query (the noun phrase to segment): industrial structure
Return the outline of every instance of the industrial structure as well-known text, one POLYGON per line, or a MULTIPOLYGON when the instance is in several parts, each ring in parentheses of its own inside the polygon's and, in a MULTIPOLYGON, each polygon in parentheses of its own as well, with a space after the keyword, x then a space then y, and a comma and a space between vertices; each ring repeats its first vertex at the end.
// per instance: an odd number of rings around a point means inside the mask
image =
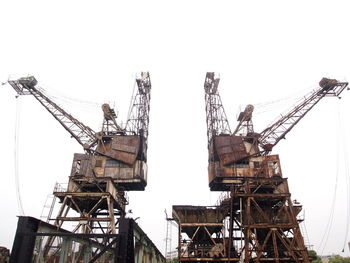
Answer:
POLYGON ((254 105, 249 105, 238 116, 238 125, 232 133, 218 91, 219 79, 213 72, 207 72, 204 85, 208 142, 208 170, 210 191, 221 191, 225 193, 218 206, 205 206, 173 205, 173 217, 179 226, 178 253, 180 262, 299 262, 309 263, 310 259, 299 226, 300 221, 297 216, 303 207, 297 202, 292 201, 287 179, 283 177, 279 156, 275 154, 270 154, 273 148, 321 99, 327 96, 338 97, 349 84, 332 79, 323 78, 320 82, 318 88, 307 95, 285 115, 283 115, 260 133, 254 131, 252 119, 254 105))
MULTIPOLYGON (((287 179, 283 177, 279 156, 270 153, 276 144, 323 98, 327 96, 339 97, 349 83, 323 78, 320 82, 318 88, 307 95, 287 113, 260 132, 255 132, 252 118, 254 110, 254 105, 247 105, 237 118, 238 124, 232 133, 218 90, 220 80, 213 72, 207 72, 204 85, 208 144, 208 169, 209 187, 211 191, 222 192, 222 197, 216 206, 174 205, 171 219, 166 212, 167 229, 165 253, 171 257, 171 224, 175 221, 178 226, 178 257, 180 262, 287 262, 309 263, 310 259, 299 226, 301 219, 297 217, 303 207, 297 202, 292 201, 287 179)), ((69 133, 83 147, 84 153, 74 153, 71 171, 67 188, 55 187, 53 196, 61 202, 57 217, 52 217, 53 207, 51 207, 46 221, 24 216, 20 217, 10 259, 12 263, 90 262, 157 263, 165 262, 165 258, 133 219, 126 217, 127 191, 143 191, 147 184, 147 156, 151 82, 149 72, 142 72, 136 79, 136 88, 125 127, 119 124, 114 110, 107 104, 102 104, 103 120, 101 131, 96 132, 67 112, 50 98, 37 84, 37 80, 33 76, 7 81, 19 95, 32 95, 69 133), (73 230, 67 226, 74 224, 73 230)))
POLYGON ((20 217, 11 257, 11 262, 125 262, 164 262, 165 259, 154 245, 136 223, 131 219, 126 217, 125 207, 128 201, 125 195, 126 191, 143 191, 147 183, 147 147, 150 101, 151 82, 149 72, 142 72, 136 79, 136 91, 132 99, 131 109, 125 127, 121 127, 117 122, 115 111, 107 104, 102 104, 103 118, 102 131, 96 132, 64 110, 47 95, 44 90, 37 86, 37 81, 33 76, 7 81, 15 89, 18 95, 32 95, 70 134, 84 148, 84 153, 76 153, 73 158, 72 167, 67 189, 55 188, 54 195, 61 203, 58 214, 51 223, 52 209, 50 211, 47 222, 27 217, 20 217), (67 223, 75 225, 74 229, 66 230, 67 223))

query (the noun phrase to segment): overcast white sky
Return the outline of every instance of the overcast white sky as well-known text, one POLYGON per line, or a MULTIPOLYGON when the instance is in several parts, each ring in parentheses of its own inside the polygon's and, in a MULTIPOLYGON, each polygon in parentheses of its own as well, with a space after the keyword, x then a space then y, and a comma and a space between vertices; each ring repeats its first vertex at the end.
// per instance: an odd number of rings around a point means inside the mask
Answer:
MULTIPOLYGON (((139 223, 151 239, 164 251, 165 227, 164 208, 170 213, 172 205, 213 205, 216 200, 216 193, 211 193, 208 189, 206 131, 203 83, 207 70, 221 73, 220 93, 232 128, 239 105, 261 103, 306 93, 315 87, 323 76, 349 81, 350 37, 349 19, 350 3, 346 1, 127 1, 29 1, 1 0, 0 5, 0 81, 6 81, 9 75, 33 74, 48 93, 75 98, 75 103, 65 103, 65 108, 79 119, 97 130, 103 117, 99 108, 81 103, 77 101, 115 102, 121 120, 125 121, 136 72, 150 70, 152 85, 149 145, 149 179, 146 191, 129 194, 133 217, 140 217, 139 223)), ((342 99, 326 98, 276 147, 275 152, 280 154, 284 176, 288 177, 292 197, 304 204, 309 241, 318 249, 329 217, 338 167, 338 190, 332 228, 323 254, 340 253, 344 243, 348 206, 346 197, 348 193, 343 149, 337 156, 337 148, 348 149, 348 144, 344 143, 349 132, 350 94, 345 91, 342 99)), ((32 97, 22 97, 19 134, 19 169, 20 191, 26 216, 39 217, 47 195, 51 193, 55 182, 67 183, 73 154, 83 150, 54 119, 32 97)), ((16 104, 15 93, 9 85, 0 86, 1 136, 4 146, 0 154, 1 165, 0 218, 0 245, 11 248, 19 212, 17 208, 14 166, 16 104)), ((290 103, 287 99, 273 106, 275 111, 254 115, 255 129, 260 132, 290 103)), ((350 255, 347 247, 343 255, 350 255)))

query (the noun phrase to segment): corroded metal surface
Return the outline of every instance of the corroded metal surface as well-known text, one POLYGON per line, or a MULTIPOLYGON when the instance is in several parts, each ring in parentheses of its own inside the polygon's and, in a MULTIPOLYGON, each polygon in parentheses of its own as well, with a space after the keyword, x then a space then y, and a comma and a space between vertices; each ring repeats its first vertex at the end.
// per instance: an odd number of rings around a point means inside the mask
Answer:
POLYGON ((309 263, 309 257, 299 227, 297 216, 301 210, 301 205, 291 201, 287 180, 279 177, 273 178, 242 178, 241 183, 233 185, 229 194, 221 200, 220 205, 215 207, 195 206, 173 206, 173 216, 179 227, 179 246, 178 250, 180 262, 223 262, 236 262, 244 258, 243 262, 298 262, 309 263))
POLYGON ((268 155, 273 148, 324 96, 337 96, 347 87, 347 83, 334 80, 324 79, 320 81, 320 88, 312 92, 288 113, 259 134, 253 131, 252 114, 253 108, 248 106, 238 117, 239 123, 232 137, 224 110, 217 90, 219 82, 214 73, 208 72, 204 84, 206 105, 209 163, 208 170, 210 191, 229 191, 221 200, 216 209, 222 221, 212 222, 211 217, 204 216, 213 211, 206 207, 173 206, 173 215, 179 225, 179 245, 178 250, 180 262, 242 262, 246 263, 257 262, 288 262, 309 263, 310 261, 299 226, 301 219, 297 217, 303 207, 297 202, 292 202, 287 181, 282 175, 279 155, 268 155), (197 209, 196 214, 191 209, 197 209))
MULTIPOLYGON (((81 262, 118 263, 165 263, 165 258, 150 239, 135 221, 130 218, 120 219, 119 233, 74 233, 32 217, 27 217, 19 216, 15 240, 13 244, 10 262, 14 262, 29 263, 33 262, 50 263, 61 262, 76 263, 81 262), (54 237, 58 241, 49 253, 45 256, 45 240, 49 239, 54 237)), ((4 263, 9 261, 0 261, 4 263)))
POLYGON ((179 227, 179 250, 178 250, 180 261, 189 259, 194 260, 198 260, 204 257, 224 256, 223 252, 224 248, 224 244, 217 239, 212 237, 223 235, 224 220, 225 214, 218 206, 183 206, 173 206, 173 217, 179 227))
POLYGON ((109 140, 105 142, 101 141, 98 145, 96 151, 104 155, 108 156, 114 159, 131 165, 134 164, 138 154, 140 146, 140 136, 135 136, 130 135, 128 136, 112 136, 109 140))
POLYGON ((220 207, 212 206, 200 206, 178 205, 174 205, 173 208, 173 218, 178 222, 182 224, 187 223, 207 222, 208 223, 221 223, 224 217, 222 213, 219 208, 220 207))
MULTIPOLYGON (((147 183, 147 146, 149 118, 151 84, 149 72, 142 72, 136 79, 136 84, 128 117, 125 128, 118 125, 116 119, 118 114, 107 104, 102 104, 103 118, 102 129, 97 133, 64 110, 49 97, 45 94, 44 90, 36 86, 38 81, 33 77, 28 77, 8 82, 19 95, 32 95, 83 147, 85 154, 74 154, 71 174, 67 189, 62 191, 54 190, 54 196, 60 200, 61 204, 56 218, 47 218, 53 222, 54 226, 58 230, 67 223, 71 228, 71 222, 75 223, 71 234, 81 233, 86 237, 102 235, 116 235, 122 228, 120 224, 125 218, 125 206, 127 202, 125 191, 143 191, 147 183)), ((43 242, 44 246, 39 250, 43 257, 38 262, 50 262, 49 251, 57 249, 57 244, 62 245, 63 253, 69 253, 68 249, 75 250, 71 245, 71 241, 65 239, 61 242, 57 242, 57 237, 51 233, 43 242)), ((150 245, 149 240, 145 239, 145 235, 142 231, 139 238, 145 248, 141 250, 144 255, 136 262, 164 262, 163 258, 157 250, 150 245), (153 252, 149 253, 150 248, 153 252)), ((84 262, 95 262, 96 257, 100 255, 90 246, 84 243, 79 245, 78 256, 74 262, 81 262, 83 253, 87 254, 95 254, 87 261, 84 254, 84 262)), ((98 253, 103 253, 117 246, 124 247, 135 244, 132 236, 128 245, 123 242, 107 244, 107 239, 101 240, 106 250, 98 253)), ((113 262, 133 262, 133 255, 126 258, 116 254, 113 262)), ((66 255, 60 254, 60 262, 68 262, 66 255)), ((50 216, 53 210, 53 206, 50 207, 50 216)), ((98 262, 111 262, 107 259, 98 262)))
POLYGON ((93 155, 79 154, 75 154, 73 160, 71 172, 71 176, 76 178, 83 177, 89 178, 90 180, 96 178, 101 178, 110 179, 120 187, 126 190, 144 190, 147 183, 147 165, 144 161, 136 160, 133 165, 129 165, 111 158, 104 156, 93 155))
POLYGON ((144 190, 147 183, 147 147, 149 120, 151 86, 150 75, 148 72, 142 72, 135 80, 137 86, 133 96, 125 129, 117 124, 117 115, 114 110, 107 104, 102 105, 103 116, 102 131, 96 132, 86 125, 71 115, 55 102, 42 88, 38 87, 38 82, 33 76, 7 81, 14 88, 18 95, 32 95, 70 134, 83 148, 85 152, 86 158, 81 157, 82 162, 80 170, 80 174, 86 175, 90 177, 95 176, 95 172, 101 177, 112 177, 117 184, 119 179, 125 184, 120 186, 130 191, 137 190, 144 190), (101 162, 108 168, 104 169, 97 169, 101 162), (109 157, 109 160, 95 158, 90 156, 109 157), (118 169, 110 168, 109 164, 120 167, 118 169), (122 164, 113 163, 113 160, 122 164))
POLYGON ((236 136, 233 135, 229 136, 216 136, 214 142, 215 140, 215 149, 217 153, 222 164, 223 165, 227 165, 240 160, 249 156, 244 145, 244 142, 242 137, 240 136, 236 136))
POLYGON ((278 155, 269 155, 267 156, 262 156, 252 157, 248 159, 244 162, 236 163, 229 165, 222 165, 222 163, 218 161, 209 163, 208 171, 209 177, 209 186, 212 191, 229 191, 232 183, 237 183, 242 178, 261 178, 282 177, 282 171, 278 155))

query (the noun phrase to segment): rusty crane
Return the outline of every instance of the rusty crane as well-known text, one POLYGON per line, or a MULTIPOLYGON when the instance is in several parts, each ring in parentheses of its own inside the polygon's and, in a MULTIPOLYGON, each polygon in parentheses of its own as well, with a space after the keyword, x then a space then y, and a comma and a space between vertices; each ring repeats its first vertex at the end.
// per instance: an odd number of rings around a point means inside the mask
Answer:
POLYGON ((133 98, 130 112, 125 128, 120 127, 116 120, 116 112, 107 104, 102 104, 103 118, 102 131, 96 132, 67 112, 46 95, 42 89, 37 87, 37 80, 32 76, 8 81, 11 86, 15 89, 18 95, 32 95, 70 134, 83 147, 85 154, 78 154, 74 157, 72 175, 79 175, 87 177, 104 177, 113 178, 113 182, 120 188, 127 190, 145 190, 147 176, 146 171, 148 127, 149 123, 150 95, 151 85, 149 73, 143 72, 140 78, 136 78, 137 88, 137 93, 133 98))
MULTIPOLYGON (((103 120, 101 131, 96 132, 63 109, 56 103, 39 87, 36 79, 32 76, 7 81, 19 95, 32 95, 70 134, 84 148, 84 153, 76 153, 73 158, 72 167, 67 189, 54 188, 54 196, 60 200, 61 205, 56 218, 53 219, 53 225, 45 224, 32 218, 20 218, 17 233, 19 228, 25 227, 28 231, 38 231, 34 226, 43 228, 45 233, 41 233, 42 238, 32 242, 24 245, 30 248, 28 253, 34 253, 31 257, 23 252, 23 238, 20 233, 16 236, 13 251, 14 257, 13 262, 30 262, 32 256, 34 262, 54 262, 58 257, 61 262, 97 262, 133 262, 134 258, 134 238, 133 230, 138 229, 132 221, 125 218, 127 199, 124 191, 143 191, 147 183, 147 146, 149 119, 151 83, 149 72, 142 72, 136 79, 136 89, 131 102, 129 114, 125 127, 121 127, 116 120, 117 116, 114 110, 107 104, 102 104, 103 120), (69 223, 73 223, 74 228, 70 233, 63 229, 69 223)), ((164 258, 157 251, 157 262, 162 262, 164 258)), ((139 238, 148 237, 139 229, 139 238)), ((34 234, 40 237, 39 233, 34 234)))
POLYGON ((283 178, 278 154, 271 154, 272 148, 323 98, 327 96, 338 97, 349 84, 332 79, 323 78, 320 82, 318 88, 310 93, 288 112, 259 133, 254 131, 252 119, 254 105, 248 105, 238 116, 238 125, 232 133, 218 91, 219 79, 213 72, 207 72, 204 85, 208 142, 208 163, 209 186, 211 191, 228 191, 227 195, 221 201, 219 205, 210 207, 200 206, 173 206, 173 216, 179 226, 179 256, 180 262, 285 262, 310 262, 300 229, 297 217, 302 208, 299 203, 292 202, 288 186, 287 178, 283 178))

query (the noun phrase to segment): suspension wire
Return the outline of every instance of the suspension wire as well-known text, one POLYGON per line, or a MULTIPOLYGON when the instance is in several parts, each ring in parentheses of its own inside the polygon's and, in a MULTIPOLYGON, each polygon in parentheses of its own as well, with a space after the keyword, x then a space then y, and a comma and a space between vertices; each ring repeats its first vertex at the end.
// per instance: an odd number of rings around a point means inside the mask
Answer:
MULTIPOLYGON (((49 92, 48 92, 41 86, 36 88, 41 92, 47 97, 56 103, 57 105, 69 108, 71 113, 73 113, 73 114, 80 110, 91 113, 90 114, 90 118, 92 116, 97 118, 97 112, 100 112, 101 108, 101 105, 106 102, 95 102, 84 100, 78 99, 71 97, 70 97, 59 91, 50 88, 49 92), (71 111, 73 108, 75 110, 71 111)), ((113 103, 114 107, 116 102, 112 102, 109 101, 105 103, 107 103, 110 105, 113 103)), ((101 128, 99 129, 102 129, 103 124, 101 124, 101 128)))
MULTIPOLYGON (((347 136, 347 132, 343 132, 342 135, 344 136, 342 146, 343 144, 342 150, 343 148, 343 154, 344 160, 343 158, 345 171, 346 187, 347 204, 346 208, 347 214, 346 219, 346 223, 344 240, 342 250, 342 252, 344 252, 346 244, 347 239, 349 234, 350 216, 350 181, 349 174, 348 153, 347 149, 348 143, 347 136)), ((342 124, 341 120, 341 116, 342 117, 340 109, 338 107, 338 112, 340 121, 342 124)))
POLYGON ((46 84, 44 89, 42 84, 39 90, 46 94, 45 95, 49 97, 61 99, 63 101, 77 103, 82 104, 99 107, 102 103, 97 102, 93 101, 79 99, 74 97, 68 96, 60 91, 50 87, 49 89, 50 91, 50 96, 47 95, 46 90, 46 84))
MULTIPOLYGON (((130 118, 132 113, 133 105, 134 97, 136 93, 136 89, 137 83, 136 85, 136 80, 134 81, 134 85, 132 94, 130 102, 129 107, 127 118, 125 125, 124 129, 125 128, 126 130, 126 126, 130 118)), ((134 79, 136 79, 136 76, 135 77, 134 79)))
POLYGON ((302 223, 303 225, 304 223, 305 234, 305 238, 306 236, 307 241, 309 244, 308 243, 309 247, 311 245, 310 242, 310 241, 307 229, 305 215, 305 209, 303 212, 303 219, 304 219, 302 223))
MULTIPOLYGON (((39 87, 38 85, 37 89, 50 99, 54 101, 56 103, 61 106, 67 107, 71 109, 74 108, 76 112, 77 110, 81 110, 85 112, 90 112, 91 114, 95 114, 101 109, 101 105, 105 102, 96 102, 74 98, 75 97, 70 97, 63 93, 54 89, 50 88, 48 92, 41 86, 39 87)), ((107 103, 112 104, 112 101, 107 103)))
POLYGON ((300 98, 301 94, 305 94, 305 90, 309 91, 309 89, 304 89, 275 100, 265 102, 255 103, 253 104, 255 108, 254 109, 254 115, 257 115, 275 110, 280 110, 281 107, 278 105, 282 104, 284 105, 288 102, 286 101, 295 101, 291 104, 295 104, 300 98))
POLYGON ((15 130, 15 134, 14 143, 15 141, 14 150, 14 167, 15 177, 16 195, 17 201, 18 213, 22 216, 26 215, 25 214, 23 207, 20 191, 19 169, 19 150, 18 152, 19 146, 19 137, 20 121, 21 103, 20 96, 18 96, 16 102, 16 109, 15 130))
POLYGON ((328 220, 325 231, 323 235, 320 243, 318 249, 319 251, 321 248, 321 255, 322 255, 327 244, 330 232, 332 228, 334 216, 336 200, 338 184, 339 174, 339 165, 340 139, 340 135, 341 133, 339 116, 338 114, 338 122, 336 128, 337 126, 337 149, 336 160, 337 158, 336 165, 336 176, 335 181, 334 190, 331 208, 330 214, 328 220))

